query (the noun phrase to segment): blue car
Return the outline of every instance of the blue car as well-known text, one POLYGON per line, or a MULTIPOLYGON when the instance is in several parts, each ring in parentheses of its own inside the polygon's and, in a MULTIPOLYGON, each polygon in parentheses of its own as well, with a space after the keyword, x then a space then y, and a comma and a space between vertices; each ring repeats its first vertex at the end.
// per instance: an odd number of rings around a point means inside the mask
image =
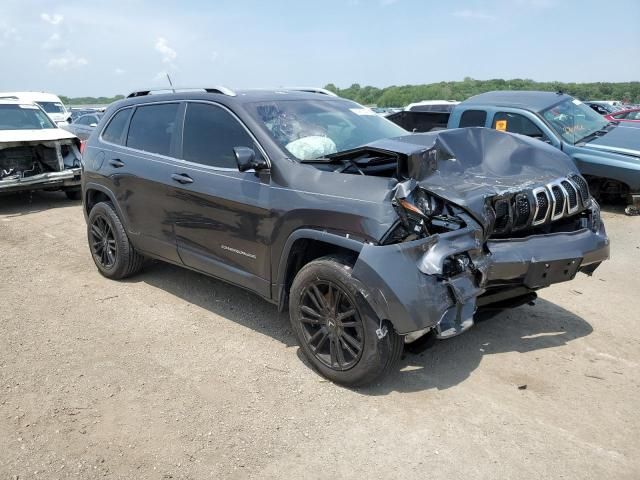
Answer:
POLYGON ((454 108, 449 119, 448 128, 480 126, 535 137, 560 149, 571 157, 584 177, 588 180, 591 191, 596 197, 607 199, 624 197, 629 203, 626 212, 630 214, 640 214, 640 128, 610 122, 579 100, 562 93, 531 91, 494 91, 471 97, 454 108))

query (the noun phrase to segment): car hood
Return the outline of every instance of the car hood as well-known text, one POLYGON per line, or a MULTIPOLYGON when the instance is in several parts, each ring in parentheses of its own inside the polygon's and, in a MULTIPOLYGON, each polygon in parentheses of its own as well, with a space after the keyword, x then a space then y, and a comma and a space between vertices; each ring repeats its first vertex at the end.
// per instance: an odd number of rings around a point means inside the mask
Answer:
POLYGON ((639 126, 623 125, 618 125, 606 134, 586 144, 587 147, 610 152, 640 157, 640 131, 637 130, 639 126))
POLYGON ((579 173, 571 158, 558 149, 536 139, 486 128, 462 128, 421 134, 415 134, 389 139, 379 140, 350 151, 331 156, 335 158, 359 158, 366 154, 373 155, 388 154, 398 157, 397 177, 400 181, 396 188, 406 190, 419 186, 464 208, 482 223, 486 223, 486 198, 537 188, 552 181, 579 173))
POLYGON ((48 129, 22 130, 0 130, 0 142, 20 142, 43 141, 49 141, 69 139, 75 138, 75 135, 67 131, 60 128, 52 128, 48 129))

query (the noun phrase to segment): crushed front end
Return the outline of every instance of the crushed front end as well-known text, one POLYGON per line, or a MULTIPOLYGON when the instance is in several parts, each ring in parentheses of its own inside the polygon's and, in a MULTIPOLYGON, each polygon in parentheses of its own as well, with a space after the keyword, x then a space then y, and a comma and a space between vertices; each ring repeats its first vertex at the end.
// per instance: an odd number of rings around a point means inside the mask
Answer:
POLYGON ((590 196, 587 183, 563 157, 556 171, 535 172, 535 160, 540 154, 538 144, 496 132, 498 136, 477 131, 472 138, 480 137, 485 148, 497 141, 502 148, 493 149, 493 162, 505 163, 502 177, 496 166, 477 159, 471 161, 476 171, 489 167, 496 174, 493 179, 461 164, 459 141, 469 139, 468 132, 452 139, 436 136, 431 145, 398 159, 400 181, 392 193, 391 200, 398 214, 398 221, 377 244, 365 244, 353 269, 353 274, 369 291, 368 303, 380 318, 390 320, 397 331, 411 341, 433 329, 440 339, 458 335, 473 325, 473 317, 478 308, 511 300, 535 298, 536 291, 549 285, 573 279, 579 271, 591 275, 601 262, 609 258, 609 243, 596 201, 590 196), (523 151, 530 163, 526 168, 534 174, 526 176, 517 164, 523 151), (513 160, 509 165, 495 157, 497 151, 513 160), (514 144, 506 149, 503 138, 514 144))
POLYGON ((4 193, 28 190, 68 188, 79 186, 81 175, 81 155, 77 138, 73 137, 51 140, 16 141, 0 142, 0 193, 4 193))

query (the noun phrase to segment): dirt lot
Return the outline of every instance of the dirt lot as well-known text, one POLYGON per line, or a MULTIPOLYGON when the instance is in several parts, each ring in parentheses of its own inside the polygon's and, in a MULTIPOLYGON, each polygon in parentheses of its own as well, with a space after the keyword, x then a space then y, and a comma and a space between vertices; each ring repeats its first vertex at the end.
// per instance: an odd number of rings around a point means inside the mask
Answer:
POLYGON ((612 259, 593 275, 545 290, 535 307, 525 306, 480 323, 464 335, 438 344, 421 354, 407 354, 398 371, 382 383, 366 389, 348 390, 324 381, 301 360, 285 315, 278 315, 275 307, 240 289, 185 270, 155 262, 131 281, 115 283, 99 276, 88 253, 81 207, 57 192, 0 198, 0 478, 194 478, 499 478, 640 479, 640 294, 640 220, 612 211, 604 214, 612 241, 612 259))

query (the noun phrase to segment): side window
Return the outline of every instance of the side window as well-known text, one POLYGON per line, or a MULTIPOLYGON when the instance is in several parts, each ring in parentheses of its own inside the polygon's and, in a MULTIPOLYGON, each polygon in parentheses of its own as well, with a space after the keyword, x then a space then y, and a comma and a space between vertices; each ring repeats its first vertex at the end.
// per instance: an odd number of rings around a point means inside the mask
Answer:
POLYGON ((465 110, 461 116, 459 127, 483 127, 485 126, 487 114, 486 111, 478 110, 465 110))
POLYGON ((499 112, 495 114, 493 122, 493 128, 504 131, 525 135, 530 137, 542 139, 546 138, 542 131, 529 119, 522 115, 514 113, 499 112))
POLYGON ((187 103, 183 134, 183 159, 189 161, 210 166, 236 169, 237 165, 233 149, 240 146, 254 148, 254 142, 242 125, 228 112, 222 108, 213 105, 201 103, 187 103))
POLYGON ((116 144, 123 144, 123 135, 126 124, 131 112, 131 108, 127 108, 119 111, 114 115, 103 132, 102 135, 102 139, 108 142, 116 144))
POLYGON ((159 104, 137 107, 131 120, 126 145, 131 148, 164 155, 170 155, 171 151, 171 142, 177 126, 177 113, 179 106, 178 102, 169 104, 159 104))

